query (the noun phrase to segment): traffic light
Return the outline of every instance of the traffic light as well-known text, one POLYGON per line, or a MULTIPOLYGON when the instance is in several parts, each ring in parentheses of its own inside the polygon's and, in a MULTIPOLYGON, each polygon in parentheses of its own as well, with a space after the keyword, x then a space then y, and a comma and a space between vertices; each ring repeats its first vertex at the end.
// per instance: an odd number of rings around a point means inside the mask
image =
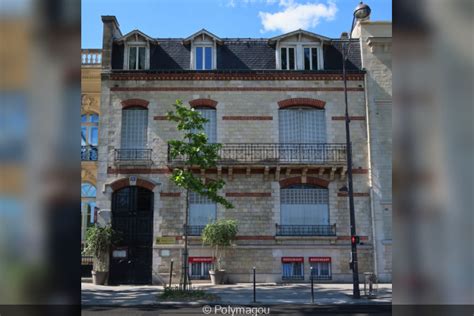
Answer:
POLYGON ((354 245, 359 244, 360 242, 360 237, 358 236, 351 236, 351 244, 354 245))

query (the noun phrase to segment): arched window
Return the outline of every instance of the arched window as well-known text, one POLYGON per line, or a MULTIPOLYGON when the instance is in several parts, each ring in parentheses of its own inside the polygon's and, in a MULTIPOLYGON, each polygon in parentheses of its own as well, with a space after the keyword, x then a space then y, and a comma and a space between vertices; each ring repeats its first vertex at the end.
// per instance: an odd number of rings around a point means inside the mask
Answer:
POLYGON ((206 118, 209 122, 204 123, 204 131, 208 138, 208 142, 211 143, 216 143, 217 141, 217 133, 216 114, 216 110, 212 108, 203 107, 199 107, 195 109, 200 113, 202 117, 206 118))
POLYGON ((279 110, 279 135, 280 143, 326 143, 326 130, 325 113, 324 109, 319 109, 304 107, 292 107, 279 110))
POLYGON ((81 117, 81 160, 89 161, 93 161, 97 160, 98 131, 99 115, 97 114, 82 114, 81 117))
POLYGON ((217 207, 215 202, 212 201, 206 197, 201 195, 194 192, 190 192, 189 195, 189 224, 190 228, 189 235, 200 235, 202 230, 204 226, 211 222, 213 222, 216 218, 217 207))
POLYGON ((146 148, 147 138, 148 112, 147 108, 135 106, 137 107, 127 107, 122 110, 122 119, 121 142, 121 147, 124 149, 142 149, 146 148))
POLYGON ((303 184, 297 184, 281 189, 280 196, 281 225, 329 225, 329 196, 327 188, 303 184))
POLYGON ((81 235, 83 241, 86 229, 94 224, 94 215, 96 203, 96 187, 87 182, 81 184, 81 219, 82 217, 81 224, 81 235))

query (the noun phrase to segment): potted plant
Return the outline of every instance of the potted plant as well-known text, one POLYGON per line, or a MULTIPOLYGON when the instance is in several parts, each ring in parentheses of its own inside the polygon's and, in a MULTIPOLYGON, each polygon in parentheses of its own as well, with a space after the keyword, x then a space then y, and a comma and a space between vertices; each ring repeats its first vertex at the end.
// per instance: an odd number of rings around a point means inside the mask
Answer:
POLYGON ((93 266, 92 275, 94 284, 103 285, 105 284, 108 278, 109 255, 112 244, 115 242, 116 234, 109 224, 103 227, 95 226, 89 227, 86 232, 86 236, 84 254, 93 256, 93 266))
POLYGON ((237 222, 236 220, 222 220, 224 219, 206 225, 202 233, 202 237, 203 243, 212 247, 213 251, 213 255, 217 260, 215 269, 209 271, 211 281, 214 285, 223 283, 225 274, 224 263, 225 250, 228 248, 235 239, 238 231, 237 222))

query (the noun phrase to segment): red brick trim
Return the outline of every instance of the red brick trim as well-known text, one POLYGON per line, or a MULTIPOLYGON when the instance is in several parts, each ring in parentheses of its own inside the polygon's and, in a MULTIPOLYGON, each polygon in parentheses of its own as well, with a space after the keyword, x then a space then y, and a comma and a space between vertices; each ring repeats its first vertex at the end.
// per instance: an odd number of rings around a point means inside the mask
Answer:
POLYGON ((284 100, 278 102, 279 108, 282 109, 295 106, 306 106, 315 108, 320 109, 324 109, 326 102, 321 100, 309 98, 293 98, 284 100))
POLYGON ((190 106, 194 108, 199 107, 203 107, 216 108, 218 102, 214 100, 210 99, 203 98, 201 99, 197 99, 189 101, 190 106))
MULTIPOLYGON (((369 197, 370 195, 369 193, 363 192, 362 193, 358 192, 355 192, 353 193, 354 197, 369 197)), ((348 193, 346 192, 338 192, 337 195, 339 197, 347 197, 348 195, 348 193)))
MULTIPOLYGON (((129 178, 122 178, 111 183, 110 185, 113 191, 116 191, 123 188, 130 186, 129 178)), ((147 180, 142 179, 138 178, 136 182, 136 186, 144 188, 149 190, 152 191, 156 185, 154 183, 147 180)))
MULTIPOLYGON (((344 88, 340 87, 112 87, 109 91, 116 92, 171 92, 175 91, 186 92, 207 92, 205 91, 213 92, 215 91, 220 92, 234 92, 232 91, 241 92, 344 92, 344 88)), ((364 88, 353 87, 355 88, 347 88, 347 91, 352 92, 363 92, 364 88)))
POLYGON ((137 107, 135 106, 146 108, 147 110, 149 103, 149 102, 145 100, 141 99, 126 99, 128 100, 124 100, 121 102, 122 106, 123 109, 133 107, 137 107))
MULTIPOLYGON (((349 116, 349 119, 352 121, 364 121, 366 119, 365 116, 349 116)), ((333 115, 332 120, 337 121, 345 121, 345 116, 334 116, 333 115)))
MULTIPOLYGON (((303 184, 301 175, 297 177, 293 177, 284 179, 279 181, 280 185, 280 188, 284 188, 292 185, 299 184, 303 184)), ((309 184, 323 187, 327 188, 329 184, 329 181, 320 178, 307 176, 306 179, 306 183, 304 184, 309 184)))
POLYGON ((226 192, 225 195, 227 197, 271 197, 271 192, 226 192))
POLYGON ((160 192, 160 196, 163 197, 180 197, 181 195, 181 193, 179 192, 160 192))
POLYGON ((153 119, 156 120, 168 120, 167 116, 154 116, 153 119))
POLYGON ((173 171, 168 168, 119 168, 121 167, 117 168, 108 167, 107 172, 109 174, 169 174, 173 171))
POLYGON ((271 116, 223 116, 222 119, 225 120, 244 121, 256 121, 273 120, 273 117, 271 116))
MULTIPOLYGON (((303 80, 301 81, 314 80, 326 81, 333 80, 342 81, 344 77, 340 74, 322 74, 300 73, 292 71, 288 72, 268 73, 208 73, 204 72, 194 73, 158 73, 154 74, 137 72, 133 73, 115 73, 110 75, 110 80, 168 80, 173 81, 177 80, 182 81, 188 80, 193 81, 222 80, 243 80, 247 81, 260 80, 303 80)), ((364 73, 359 74, 348 74, 347 80, 352 81, 364 81, 364 73)))

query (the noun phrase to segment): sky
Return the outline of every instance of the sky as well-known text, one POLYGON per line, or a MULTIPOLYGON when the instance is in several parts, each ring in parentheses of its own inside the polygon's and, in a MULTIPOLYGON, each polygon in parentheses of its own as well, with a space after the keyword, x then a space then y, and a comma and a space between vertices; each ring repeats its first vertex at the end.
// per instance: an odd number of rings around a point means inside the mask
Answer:
MULTIPOLYGON (((151 37, 170 37, 185 38, 203 28, 221 38, 234 37, 268 38, 295 30, 300 28, 332 38, 338 38, 342 32, 349 32, 352 20, 352 12, 361 0, 82 0, 82 48, 101 48, 102 28, 101 15, 115 15, 119 22, 121 31, 125 34, 137 28, 151 37)), ((372 10, 371 21, 392 21, 392 0, 365 0, 372 10)))

